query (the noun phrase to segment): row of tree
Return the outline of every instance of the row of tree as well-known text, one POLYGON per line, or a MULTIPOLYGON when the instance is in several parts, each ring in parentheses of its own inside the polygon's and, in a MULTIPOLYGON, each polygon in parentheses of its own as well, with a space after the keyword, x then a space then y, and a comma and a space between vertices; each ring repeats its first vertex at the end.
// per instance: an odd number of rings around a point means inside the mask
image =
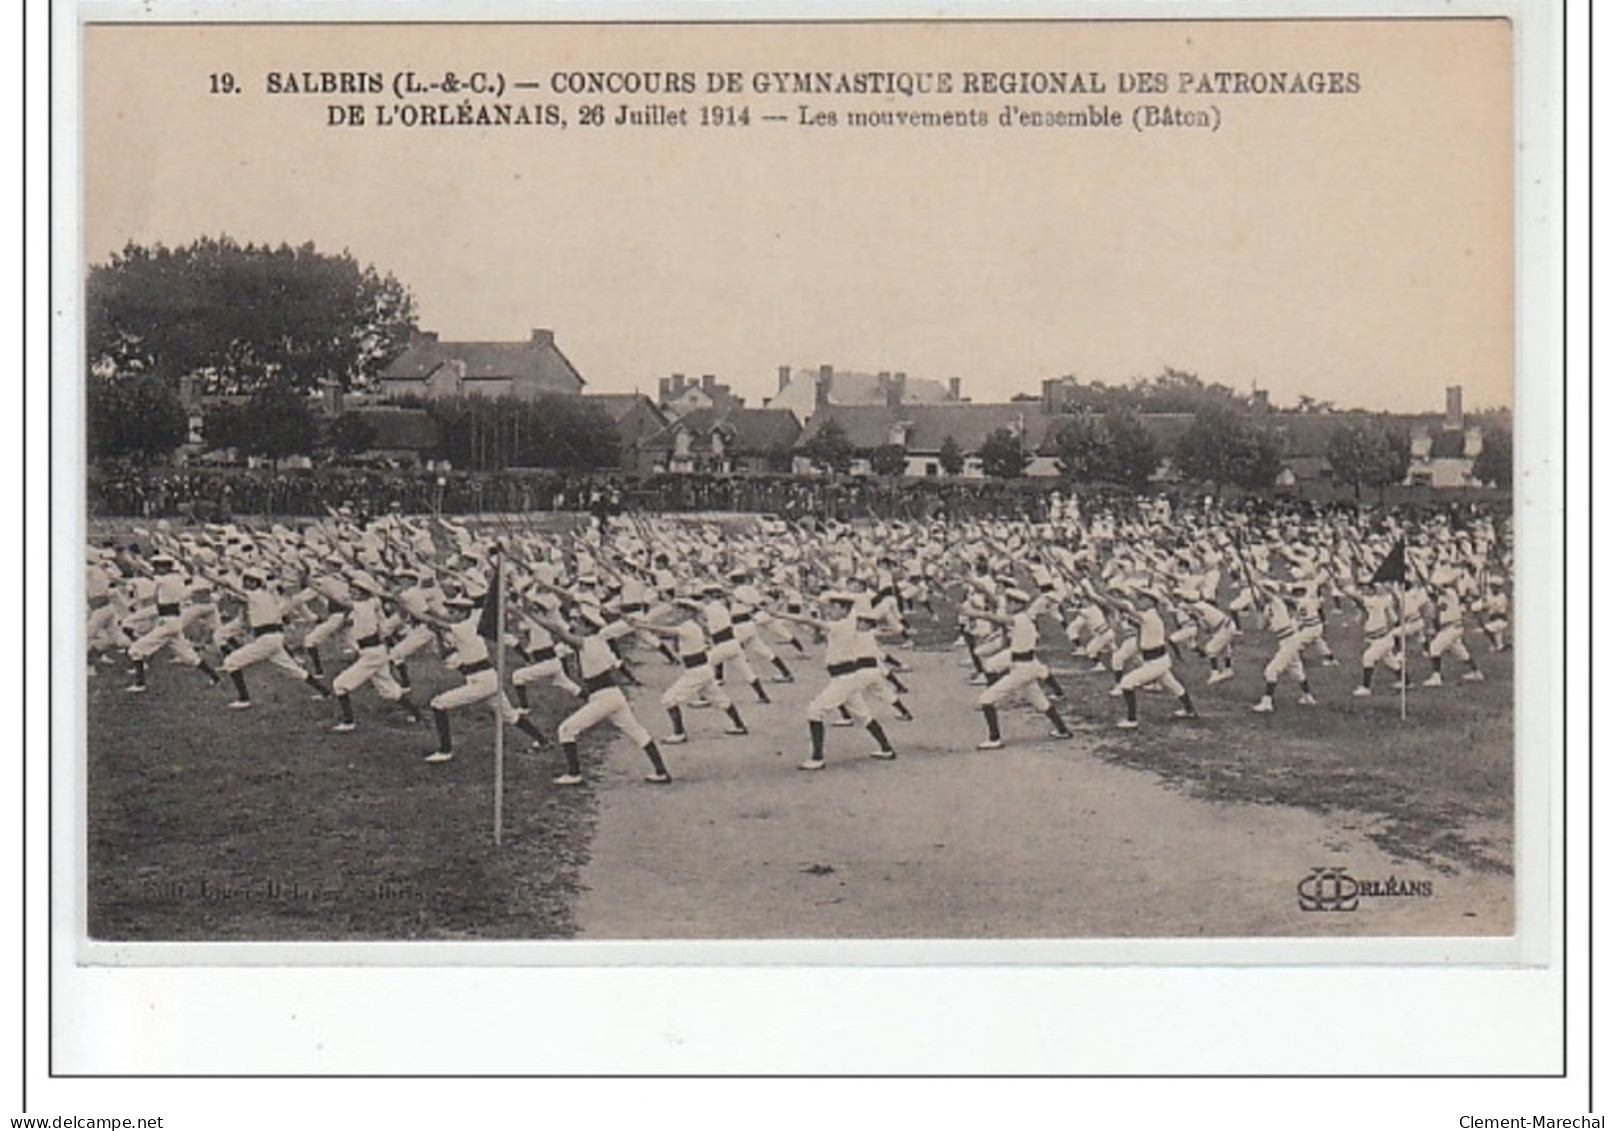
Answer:
MULTIPOLYGON (((1123 409, 1102 413, 1086 411, 1060 421, 1052 434, 1052 453, 1061 476, 1070 482, 1108 484, 1144 490, 1167 453, 1185 480, 1260 492, 1273 487, 1281 471, 1283 455, 1279 441, 1263 423, 1263 418, 1228 404, 1212 403, 1195 412, 1191 425, 1165 454, 1136 413, 1123 409)), ((1352 486, 1355 496, 1405 482, 1411 463, 1411 441, 1406 429, 1371 421, 1354 420, 1338 424, 1330 434, 1326 455, 1335 482, 1352 486)), ((821 470, 846 475, 855 460, 866 459, 873 474, 890 478, 905 474, 909 453, 897 443, 860 451, 851 442, 839 422, 832 420, 812 436, 800 452, 821 470)), ((1020 434, 1002 427, 987 435, 976 454, 984 474, 995 479, 1023 476, 1033 459, 1020 434)), ((1506 487, 1512 480, 1512 437, 1508 429, 1491 424, 1483 427, 1483 448, 1471 472, 1478 481, 1506 487)), ((952 435, 944 439, 937 462, 943 475, 956 476, 963 471, 967 456, 952 435)))

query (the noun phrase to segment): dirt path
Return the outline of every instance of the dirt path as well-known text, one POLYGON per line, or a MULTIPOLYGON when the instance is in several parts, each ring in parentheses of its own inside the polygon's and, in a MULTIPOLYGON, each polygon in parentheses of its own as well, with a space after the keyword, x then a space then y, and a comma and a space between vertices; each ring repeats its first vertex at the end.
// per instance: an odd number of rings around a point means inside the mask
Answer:
MULTIPOLYGON (((663 789, 642 784, 643 757, 624 740, 612 742, 599 792, 598 825, 577 914, 582 938, 996 938, 1507 934, 1511 923, 1512 877, 1481 873, 1443 874, 1379 851, 1350 816, 1283 807, 1197 800, 1150 773, 1103 762, 1093 751, 1115 708, 1096 683, 1073 688, 1074 713, 1107 718, 1081 728, 1075 742, 1050 741, 1043 718, 1019 707, 1004 712, 1005 749, 977 752, 982 726, 954 653, 906 653, 919 723, 885 723, 901 756, 891 764, 866 757, 874 742, 859 729, 829 729, 829 768, 813 774, 796 771, 807 741, 801 708, 823 682, 817 663, 801 661, 795 686, 768 685, 776 705, 759 706, 743 688, 737 697, 755 733, 746 739, 720 736, 721 716, 710 710, 688 711, 692 743, 666 749, 676 783, 663 789), (1354 913, 1302 912, 1296 884, 1315 867, 1342 867, 1358 880, 1429 881, 1429 896, 1362 899, 1354 913)), ((639 716, 655 733, 665 733, 667 722, 649 687, 632 696, 639 716)), ((649 662, 640 670, 658 691, 670 670, 649 662)))

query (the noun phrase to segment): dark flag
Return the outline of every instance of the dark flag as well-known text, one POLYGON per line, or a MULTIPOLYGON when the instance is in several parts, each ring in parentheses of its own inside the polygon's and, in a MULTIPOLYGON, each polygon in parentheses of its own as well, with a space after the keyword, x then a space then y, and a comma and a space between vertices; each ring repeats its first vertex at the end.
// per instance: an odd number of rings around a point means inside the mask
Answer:
POLYGON ((1390 582, 1400 584, 1406 581, 1406 549, 1405 540, 1399 540, 1388 553, 1371 578, 1372 583, 1390 582))
POLYGON ((493 559, 493 573, 490 590, 482 601, 477 629, 478 635, 491 643, 497 643, 499 636, 499 627, 501 623, 500 604, 502 599, 503 579, 502 562, 496 555, 493 559))

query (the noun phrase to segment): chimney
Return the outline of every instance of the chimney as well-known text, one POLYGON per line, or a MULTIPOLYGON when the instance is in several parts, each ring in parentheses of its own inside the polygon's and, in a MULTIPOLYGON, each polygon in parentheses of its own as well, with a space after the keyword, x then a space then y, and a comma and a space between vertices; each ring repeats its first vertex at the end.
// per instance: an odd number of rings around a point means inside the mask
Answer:
POLYGON ((787 365, 782 365, 778 367, 778 385, 777 392, 784 392, 791 380, 791 367, 787 365))
POLYGON ((815 388, 815 410, 828 407, 830 403, 830 393, 834 375, 833 367, 829 365, 820 365, 815 388))
POLYGON ((1253 389, 1252 396, 1252 406, 1254 411, 1258 413, 1266 413, 1270 410, 1269 394, 1267 390, 1263 389, 1253 389))
POLYGON ((712 374, 704 374, 701 379, 701 386, 703 391, 710 395, 716 391, 716 377, 712 374))
POLYGON ((948 380, 948 400, 956 402, 960 400, 960 393, 961 379, 958 377, 950 377, 948 380))
POLYGON ((887 388, 887 405, 892 408, 897 408, 902 405, 906 384, 906 373, 899 371, 891 376, 887 388))
POLYGON ((531 345, 542 347, 552 347, 554 343, 554 334, 552 330, 535 328, 531 332, 531 345))
POLYGON ((676 399, 684 392, 687 383, 685 377, 682 373, 675 373, 671 375, 670 384, 670 395, 669 399, 676 399))
POLYGON ((889 391, 891 380, 891 371, 882 371, 877 374, 877 393, 880 404, 891 404, 889 391))
POLYGON ((669 377, 662 377, 658 379, 658 397, 659 403, 664 403, 671 399, 670 388, 671 382, 669 377))
POLYGON ((1464 418, 1462 403, 1462 386, 1448 386, 1445 391, 1445 399, 1446 405, 1443 429, 1447 431, 1457 431, 1462 429, 1464 418))
POLYGON ((1043 379, 1042 384, 1042 402, 1043 410, 1046 415, 1053 415, 1056 411, 1056 393, 1059 383, 1056 379, 1043 379))

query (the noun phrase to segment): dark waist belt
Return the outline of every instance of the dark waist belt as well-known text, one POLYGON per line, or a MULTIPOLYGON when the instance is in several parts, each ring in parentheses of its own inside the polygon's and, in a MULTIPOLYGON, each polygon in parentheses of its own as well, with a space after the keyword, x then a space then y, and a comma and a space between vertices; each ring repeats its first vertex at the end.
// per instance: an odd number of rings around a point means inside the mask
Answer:
POLYGON ((623 614, 639 613, 647 611, 648 607, 645 603, 632 603, 621 606, 623 614))
POLYGON ((531 655, 531 662, 535 664, 542 663, 557 659, 558 654, 556 649, 553 645, 534 651, 531 655))
POLYGON ((833 663, 828 666, 828 672, 833 678, 851 674, 859 669, 862 664, 858 661, 847 661, 838 663, 833 663))
POLYGON ((359 648, 364 649, 379 647, 383 642, 379 634, 373 634, 359 638, 356 642, 359 648))
POLYGON ((1303 628, 1322 627, 1322 620, 1302 620, 1300 626, 1303 628))
POLYGON ((352 606, 342 602, 327 597, 328 616, 340 614, 345 615, 352 611, 352 606))
POLYGON ((713 643, 723 643, 734 639, 734 633, 732 628, 725 628, 713 632, 713 643))
POLYGON ((159 616, 179 616, 181 607, 177 604, 160 604, 156 605, 159 616))
POLYGON ((750 623, 752 619, 752 613, 741 613, 733 616, 732 620, 734 624, 741 624, 750 623))
POLYGON ((250 626, 253 637, 260 637, 272 634, 284 632, 284 626, 279 622, 267 624, 250 626))
POLYGON ((1027 663, 1032 662, 1035 658, 1035 652, 1028 651, 1026 652, 1011 652, 1011 658, 1012 662, 1019 663, 1027 663))
POLYGON ((462 675, 468 676, 493 669, 493 665, 489 660, 486 659, 469 664, 462 665, 459 670, 462 675))
POLYGON ((1040 591, 1046 594, 1054 592, 1055 586, 1051 583, 1043 583, 1036 586, 1040 591))
POLYGON ((797 615, 801 612, 802 606, 799 604, 786 604, 786 611, 797 615))
POLYGON ((1281 630, 1276 633, 1278 639, 1283 640, 1291 637, 1296 634, 1296 630, 1292 627, 1287 629, 1281 630))
POLYGON ((685 667, 691 669, 700 667, 704 665, 709 661, 706 652, 700 652, 692 654, 681 656, 682 662, 685 667))
POLYGON ((855 662, 855 668, 860 670, 865 669, 876 669, 880 666, 877 657, 860 657, 855 662))
POLYGON ((1386 628, 1367 632, 1365 638, 1370 641, 1382 639, 1391 635, 1393 630, 1390 628, 1386 628))
POLYGON ((607 671, 597 675, 585 678, 583 684, 584 689, 587 694, 591 695, 617 687, 611 671, 607 671))
POLYGON ((1165 646, 1146 648, 1141 650, 1141 656, 1145 661, 1149 661, 1161 658, 1165 655, 1167 650, 1165 646))

